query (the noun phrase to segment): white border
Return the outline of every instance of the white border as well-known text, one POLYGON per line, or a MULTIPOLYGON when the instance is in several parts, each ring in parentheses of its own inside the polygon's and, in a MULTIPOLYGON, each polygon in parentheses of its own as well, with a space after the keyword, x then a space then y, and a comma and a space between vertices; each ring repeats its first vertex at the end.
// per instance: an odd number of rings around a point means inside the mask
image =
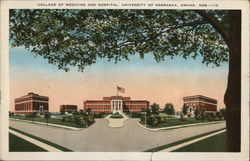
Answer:
MULTIPOLYGON (((98 0, 78 1, 73 0, 67 1, 35 1, 27 0, 25 1, 12 0, 8 1, 2 1, 1 8, 1 92, 1 107, 0 116, 1 120, 0 147, 1 152, 0 155, 0 160, 152 160, 193 160, 218 160, 233 161, 239 160, 241 161, 249 159, 249 43, 249 3, 247 0, 243 1, 225 1, 221 0, 215 1, 216 0, 206 1, 180 1, 182 0, 174 1, 158 0, 154 1, 132 0, 121 1, 115 0, 105 0, 100 2, 105 3, 148 3, 146 4, 155 3, 164 3, 179 4, 183 3, 188 4, 193 3, 200 4, 204 3, 209 4, 218 4, 220 7, 199 7, 201 8, 193 7, 155 7, 149 9, 242 9, 242 70, 242 93, 241 134, 241 139, 242 149, 241 153, 184 153, 186 152, 179 153, 175 152, 167 153, 159 152, 155 153, 139 152, 72 152, 60 153, 48 152, 50 153, 38 152, 34 153, 28 152, 8 152, 8 128, 9 124, 8 119, 9 95, 9 59, 8 55, 9 50, 8 37, 8 10, 11 8, 29 9, 27 8, 48 8, 53 9, 59 7, 38 7, 37 3, 65 3, 63 2, 72 3, 85 3, 89 2, 94 3, 98 3, 98 0)), ((128 7, 101 7, 108 9, 124 9, 128 7)), ((131 9, 138 9, 147 8, 149 7, 130 7, 131 9)), ((79 9, 84 7, 66 7, 69 9, 79 9)), ((96 9, 99 7, 87 7, 84 9, 96 9)))

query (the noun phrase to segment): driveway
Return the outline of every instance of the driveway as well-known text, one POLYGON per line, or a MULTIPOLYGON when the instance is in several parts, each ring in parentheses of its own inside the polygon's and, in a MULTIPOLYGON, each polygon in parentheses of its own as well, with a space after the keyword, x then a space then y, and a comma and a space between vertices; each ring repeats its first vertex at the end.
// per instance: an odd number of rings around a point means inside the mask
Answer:
POLYGON ((104 119, 96 119, 96 123, 90 127, 79 131, 75 131, 64 129, 35 124, 25 122, 13 121, 10 120, 10 126, 50 141, 70 149, 76 152, 139 152, 147 150, 152 148, 170 143, 190 137, 225 127, 225 123, 196 126, 170 130, 166 130, 155 132, 146 130, 136 124, 138 119, 130 119, 126 120, 123 127, 115 128, 109 127, 108 122, 104 119))

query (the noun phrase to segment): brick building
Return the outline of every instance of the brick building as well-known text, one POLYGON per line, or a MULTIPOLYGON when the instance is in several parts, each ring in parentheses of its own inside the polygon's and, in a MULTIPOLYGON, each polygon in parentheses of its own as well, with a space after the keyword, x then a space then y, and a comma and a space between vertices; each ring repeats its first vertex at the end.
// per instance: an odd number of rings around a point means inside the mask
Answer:
POLYGON ((26 95, 19 98, 17 98, 13 101, 15 101, 15 113, 18 114, 28 114, 34 112, 45 112, 49 111, 49 97, 45 96, 41 96, 37 94, 31 92, 26 95))
POLYGON ((77 105, 60 105, 60 111, 61 113, 68 112, 70 113, 78 111, 77 110, 77 105))
POLYGON ((203 111, 208 112, 217 111, 217 100, 215 99, 200 95, 196 95, 192 96, 188 96, 183 98, 185 106, 188 107, 188 112, 193 114, 195 110, 203 111))
POLYGON ((103 100, 88 100, 84 101, 84 108, 85 110, 89 108, 94 113, 98 113, 102 112, 107 113, 113 113, 120 112, 124 113, 135 112, 140 112, 144 109, 149 109, 149 105, 150 105, 149 101, 143 100, 131 100, 131 98, 129 97, 116 96, 112 96, 110 97, 103 97, 103 100))

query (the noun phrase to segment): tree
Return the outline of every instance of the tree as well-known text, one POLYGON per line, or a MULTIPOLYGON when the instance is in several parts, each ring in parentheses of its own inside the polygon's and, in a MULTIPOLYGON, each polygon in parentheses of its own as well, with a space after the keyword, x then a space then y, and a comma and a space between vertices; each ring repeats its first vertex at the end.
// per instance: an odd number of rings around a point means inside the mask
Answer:
POLYGON ((184 104, 183 105, 182 112, 184 115, 188 115, 187 114, 188 107, 184 104))
POLYGON ((14 116, 14 112, 9 111, 9 116, 14 116))
POLYGON ((226 120, 226 108, 222 108, 221 110, 220 108, 220 111, 225 120, 226 120))
POLYGON ((196 109, 194 112, 195 118, 197 120, 201 119, 200 118, 200 114, 199 110, 196 109))
POLYGON ((129 60, 129 55, 139 54, 142 59, 148 53, 153 54, 157 62, 164 60, 167 56, 172 58, 176 56, 181 56, 184 58, 192 58, 203 57, 202 63, 218 66, 223 62, 229 61, 229 69, 227 89, 225 95, 224 100, 227 110, 227 133, 228 151, 240 151, 240 133, 241 93, 241 10, 57 10, 41 9, 37 10, 17 9, 10 9, 10 37, 13 47, 22 46, 34 53, 47 59, 49 63, 57 65, 59 69, 68 71, 70 66, 77 66, 79 71, 83 71, 85 67, 96 62, 97 58, 103 58, 114 59, 116 63, 122 59, 129 60))
POLYGON ((47 122, 47 126, 48 125, 48 121, 51 116, 51 113, 49 112, 45 112, 44 116, 47 122))
POLYGON ((85 112, 85 115, 89 115, 92 114, 92 110, 89 108, 87 108, 85 112))
POLYGON ((166 105, 165 103, 164 112, 169 115, 173 115, 175 111, 174 106, 172 103, 167 103, 166 105))
POLYGON ((151 108, 152 114, 159 114, 159 107, 160 109, 159 104, 154 103, 154 104, 151 105, 151 108))

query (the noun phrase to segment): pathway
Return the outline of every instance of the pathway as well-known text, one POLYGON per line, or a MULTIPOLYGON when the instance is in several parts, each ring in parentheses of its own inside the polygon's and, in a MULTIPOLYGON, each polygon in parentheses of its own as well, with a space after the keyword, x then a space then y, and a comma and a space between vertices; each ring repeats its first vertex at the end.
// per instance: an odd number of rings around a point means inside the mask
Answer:
POLYGON ((96 152, 100 151, 107 152, 138 152, 147 150, 152 148, 171 143, 187 138, 202 134, 208 132, 223 128, 225 127, 225 123, 204 125, 200 126, 196 126, 177 129, 169 130, 164 130, 155 132, 146 130, 139 126, 137 124, 138 119, 133 119, 131 118, 124 122, 124 126, 119 128, 114 128, 110 127, 105 119, 96 119, 96 123, 86 129, 75 131, 59 128, 24 122, 12 121, 10 119, 10 126, 26 132, 67 148, 77 152, 96 152))

